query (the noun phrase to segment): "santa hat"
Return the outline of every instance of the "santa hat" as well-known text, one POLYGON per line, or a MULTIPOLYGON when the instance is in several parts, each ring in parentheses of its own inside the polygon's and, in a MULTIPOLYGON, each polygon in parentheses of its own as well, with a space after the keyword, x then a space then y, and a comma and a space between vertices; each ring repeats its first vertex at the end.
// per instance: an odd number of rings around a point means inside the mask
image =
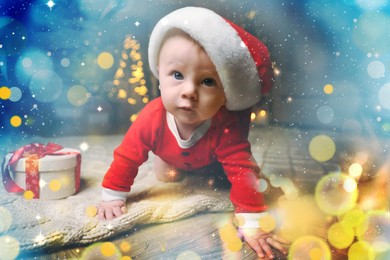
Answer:
POLYGON ((188 34, 202 46, 209 56, 215 66, 223 85, 226 98, 226 108, 233 111, 243 110, 252 106, 260 100, 262 94, 267 94, 272 86, 273 78, 273 71, 271 65, 270 56, 267 47, 258 39, 237 25, 208 9, 197 7, 186 7, 174 11, 162 18, 156 25, 152 33, 150 38, 148 54, 149 60, 149 65, 154 75, 158 78, 158 73, 157 69, 159 52, 165 35, 170 29, 180 29, 188 34))

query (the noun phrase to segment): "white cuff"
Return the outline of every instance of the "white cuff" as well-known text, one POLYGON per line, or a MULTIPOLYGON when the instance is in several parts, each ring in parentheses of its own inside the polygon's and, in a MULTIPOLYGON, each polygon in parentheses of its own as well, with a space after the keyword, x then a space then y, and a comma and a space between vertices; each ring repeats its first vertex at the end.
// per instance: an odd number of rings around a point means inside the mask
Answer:
POLYGON ((264 216, 270 214, 267 212, 261 212, 259 213, 235 213, 235 216, 238 220, 238 224, 239 228, 260 228, 260 224, 259 222, 260 218, 264 216))
POLYGON ((117 191, 105 188, 103 188, 101 195, 102 200, 104 201, 108 201, 121 200, 125 201, 128 193, 129 192, 117 191))

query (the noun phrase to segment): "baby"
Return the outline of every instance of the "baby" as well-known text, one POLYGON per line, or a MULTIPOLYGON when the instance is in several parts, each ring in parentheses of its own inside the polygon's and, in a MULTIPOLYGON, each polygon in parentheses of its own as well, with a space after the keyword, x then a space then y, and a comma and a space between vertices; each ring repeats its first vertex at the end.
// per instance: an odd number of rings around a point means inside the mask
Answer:
POLYGON ((114 159, 103 181, 102 201, 98 211, 99 218, 109 220, 122 215, 126 210, 125 201, 136 176, 140 165, 148 159, 148 154, 151 150, 156 156, 155 171, 158 179, 164 181, 174 181, 179 179, 184 172, 204 171, 209 166, 219 163, 231 184, 230 199, 234 206, 236 216, 241 219, 239 228, 244 238, 260 257, 274 258, 271 246, 286 254, 282 245, 285 241, 273 234, 262 231, 259 227, 259 218, 266 213, 267 207, 257 185, 260 172, 259 168, 251 153, 250 144, 247 139, 249 128, 250 107, 259 101, 262 93, 268 91, 272 83, 272 69, 268 51, 264 44, 238 26, 207 9, 194 7, 187 7, 172 12, 158 22, 151 34, 149 48, 149 64, 153 73, 159 79, 161 96, 145 106, 126 134, 123 141, 114 153, 114 159))

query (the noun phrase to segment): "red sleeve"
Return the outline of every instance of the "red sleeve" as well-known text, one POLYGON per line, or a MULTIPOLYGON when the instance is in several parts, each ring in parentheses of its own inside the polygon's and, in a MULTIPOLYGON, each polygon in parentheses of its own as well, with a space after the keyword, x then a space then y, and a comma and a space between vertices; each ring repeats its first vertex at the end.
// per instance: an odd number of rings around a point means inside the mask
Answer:
POLYGON ((267 210, 267 208, 262 193, 258 191, 258 181, 260 170, 259 166, 250 159, 252 155, 249 141, 242 136, 238 119, 234 112, 227 112, 227 115, 221 120, 223 127, 219 130, 220 134, 216 150, 218 160, 222 165, 227 176, 232 185, 230 193, 230 199, 236 208, 236 213, 243 212, 261 212, 267 210))
POLYGON ((158 131, 162 124, 164 111, 160 98, 157 98, 146 105, 126 133, 122 142, 114 151, 114 159, 104 177, 102 187, 118 191, 130 191, 130 188, 133 183, 138 171, 139 166, 148 159, 148 155, 149 151, 153 150, 156 138, 158 137, 158 131))

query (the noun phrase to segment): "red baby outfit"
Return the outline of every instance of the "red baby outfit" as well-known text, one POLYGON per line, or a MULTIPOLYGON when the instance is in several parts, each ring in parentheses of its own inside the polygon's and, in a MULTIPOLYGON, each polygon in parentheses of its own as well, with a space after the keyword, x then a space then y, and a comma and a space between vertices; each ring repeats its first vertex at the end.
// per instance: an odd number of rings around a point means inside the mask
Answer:
POLYGON ((129 191, 138 172, 139 166, 147 160, 150 151, 175 168, 190 171, 204 167, 216 161, 221 164, 231 184, 230 199, 236 208, 236 212, 261 212, 267 209, 262 195, 257 189, 257 182, 260 170, 258 166, 250 160, 251 155, 250 144, 240 129, 239 120, 236 112, 229 111, 222 107, 216 115, 212 118, 202 136, 195 137, 196 142, 184 148, 176 138, 169 125, 169 118, 160 98, 157 98, 146 105, 128 131, 119 147, 114 152, 114 159, 103 181, 103 193, 118 192, 125 194, 129 191))

